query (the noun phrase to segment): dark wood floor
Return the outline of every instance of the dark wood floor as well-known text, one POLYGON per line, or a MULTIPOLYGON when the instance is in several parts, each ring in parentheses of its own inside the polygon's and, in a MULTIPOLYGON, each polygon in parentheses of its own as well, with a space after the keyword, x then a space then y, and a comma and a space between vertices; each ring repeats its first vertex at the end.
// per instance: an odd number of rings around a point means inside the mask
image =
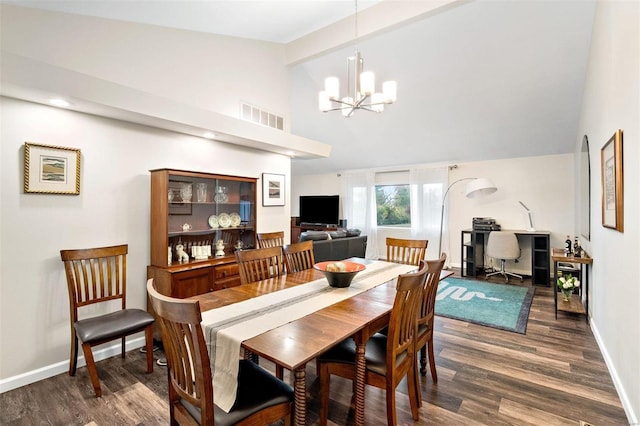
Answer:
MULTIPOLYGON (((526 336, 436 316, 435 350, 439 381, 436 386, 428 376, 422 379, 423 402, 418 423, 411 419, 405 383, 398 386, 398 424, 403 425, 579 425, 581 420, 595 426, 627 425, 628 421, 590 329, 582 316, 573 316, 561 313, 554 319, 553 293, 550 288, 537 288, 531 309, 526 336)), ((128 353, 126 359, 115 357, 98 363, 104 397, 96 400, 85 368, 80 368, 75 378, 62 374, 0 395, 0 425, 168 425, 166 370, 158 366, 150 376, 145 373, 144 356, 136 350, 128 353)), ((334 377, 331 388, 330 423, 337 425, 353 424, 353 414, 350 409, 351 383, 334 377)), ((384 392, 368 387, 366 395, 366 424, 377 425, 385 423, 384 392)), ((318 424, 318 389, 314 364, 309 364, 307 369, 309 424, 318 424)))

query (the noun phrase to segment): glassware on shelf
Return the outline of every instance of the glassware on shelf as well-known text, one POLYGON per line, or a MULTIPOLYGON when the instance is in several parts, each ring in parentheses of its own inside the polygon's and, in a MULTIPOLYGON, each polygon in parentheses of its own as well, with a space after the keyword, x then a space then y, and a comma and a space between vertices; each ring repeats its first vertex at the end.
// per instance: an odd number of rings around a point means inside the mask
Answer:
POLYGON ((169 189, 168 192, 168 202, 171 203, 173 202, 174 198, 174 193, 172 189, 169 189))
POLYGON ((183 202, 191 202, 192 198, 192 185, 189 183, 183 183, 180 188, 180 192, 183 202))
POLYGON ((196 186, 196 194, 197 202, 202 203, 206 202, 208 193, 207 184, 205 183, 197 183, 196 186))
POLYGON ((216 189, 215 201, 218 203, 225 203, 228 201, 227 188, 222 186, 218 186, 216 189))

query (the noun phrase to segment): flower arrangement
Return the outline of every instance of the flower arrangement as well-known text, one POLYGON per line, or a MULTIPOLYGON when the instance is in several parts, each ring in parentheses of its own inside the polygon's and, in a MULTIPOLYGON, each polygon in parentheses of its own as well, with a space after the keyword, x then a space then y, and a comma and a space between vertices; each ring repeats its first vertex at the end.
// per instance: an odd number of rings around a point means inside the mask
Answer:
POLYGON ((567 276, 562 276, 558 278, 557 283, 558 288, 560 289, 563 295, 563 301, 569 301, 570 297, 574 290, 580 286, 580 281, 575 277, 570 274, 567 276))

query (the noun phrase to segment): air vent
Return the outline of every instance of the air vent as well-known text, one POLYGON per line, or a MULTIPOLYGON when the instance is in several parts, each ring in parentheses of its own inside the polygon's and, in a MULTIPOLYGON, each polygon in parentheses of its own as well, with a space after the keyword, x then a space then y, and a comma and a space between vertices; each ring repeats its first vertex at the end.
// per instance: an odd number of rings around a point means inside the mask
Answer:
POLYGON ((264 110, 252 105, 242 102, 241 101, 240 112, 240 118, 243 120, 248 121, 265 126, 280 130, 284 130, 284 118, 273 113, 264 110))

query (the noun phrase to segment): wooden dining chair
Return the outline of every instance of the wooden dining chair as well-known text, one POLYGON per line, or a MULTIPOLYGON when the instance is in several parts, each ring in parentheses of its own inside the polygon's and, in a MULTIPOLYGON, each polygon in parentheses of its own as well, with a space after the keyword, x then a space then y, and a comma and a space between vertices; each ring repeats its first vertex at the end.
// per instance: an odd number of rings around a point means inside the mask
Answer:
MULTIPOLYGON (((427 271, 426 264, 415 273, 403 274, 398 277, 394 302, 391 312, 387 335, 376 333, 367 342, 365 351, 366 365, 366 383, 386 391, 387 425, 396 425, 396 387, 406 376, 412 416, 415 421, 419 419, 419 404, 416 383, 415 341, 417 325, 417 312, 427 271)), ((328 411, 330 384, 330 375, 335 375, 355 381, 356 346, 353 339, 349 338, 330 349, 317 359, 320 382, 320 425, 326 425, 328 420, 328 411)))
POLYGON ((287 273, 297 272, 313 268, 314 264, 313 241, 310 240, 297 243, 288 244, 283 246, 283 252, 287 269, 287 273))
MULTIPOLYGON (((416 352, 420 351, 420 374, 426 377, 427 350, 428 352, 428 358, 432 379, 435 384, 438 380, 437 377, 433 344, 434 319, 436 296, 437 290, 440 280, 440 274, 444 266, 447 257, 446 253, 442 253, 440 259, 423 261, 426 265, 426 279, 423 287, 422 298, 418 310, 416 345, 416 352)), ((421 390, 419 377, 417 377, 417 366, 416 368, 416 382, 419 401, 421 404, 421 390)))
POLYGON ((140 309, 126 308, 126 256, 129 248, 125 245, 85 249, 61 250, 60 254, 65 268, 70 304, 71 346, 69 375, 74 376, 76 371, 78 352, 78 341, 80 341, 88 370, 96 397, 100 397, 102 393, 98 375, 91 347, 121 338, 121 357, 125 358, 125 336, 144 331, 148 374, 153 371, 153 316, 144 310, 140 309), (99 304, 110 306, 109 302, 120 300, 120 309, 108 313, 81 319, 79 317, 79 311, 87 312, 86 306, 99 304))
POLYGON ((386 240, 387 256, 386 260, 389 262, 414 265, 418 266, 420 261, 425 258, 428 240, 423 240, 401 239, 387 237, 386 240))
POLYGON ((236 252, 236 258, 238 265, 241 284, 245 284, 270 278, 279 277, 286 274, 283 254, 281 245, 273 247, 239 251, 236 252))
POLYGON ((266 248, 280 246, 284 246, 284 231, 279 231, 281 232, 259 233, 257 234, 258 246, 260 248, 266 248))
POLYGON ((240 360, 236 401, 228 413, 219 408, 214 402, 212 375, 210 360, 201 324, 201 310, 197 300, 171 298, 158 293, 153 284, 153 278, 147 281, 147 291, 161 329, 164 349, 167 358, 170 425, 265 425, 284 419, 285 425, 290 425, 293 411, 293 388, 250 361, 240 360))

